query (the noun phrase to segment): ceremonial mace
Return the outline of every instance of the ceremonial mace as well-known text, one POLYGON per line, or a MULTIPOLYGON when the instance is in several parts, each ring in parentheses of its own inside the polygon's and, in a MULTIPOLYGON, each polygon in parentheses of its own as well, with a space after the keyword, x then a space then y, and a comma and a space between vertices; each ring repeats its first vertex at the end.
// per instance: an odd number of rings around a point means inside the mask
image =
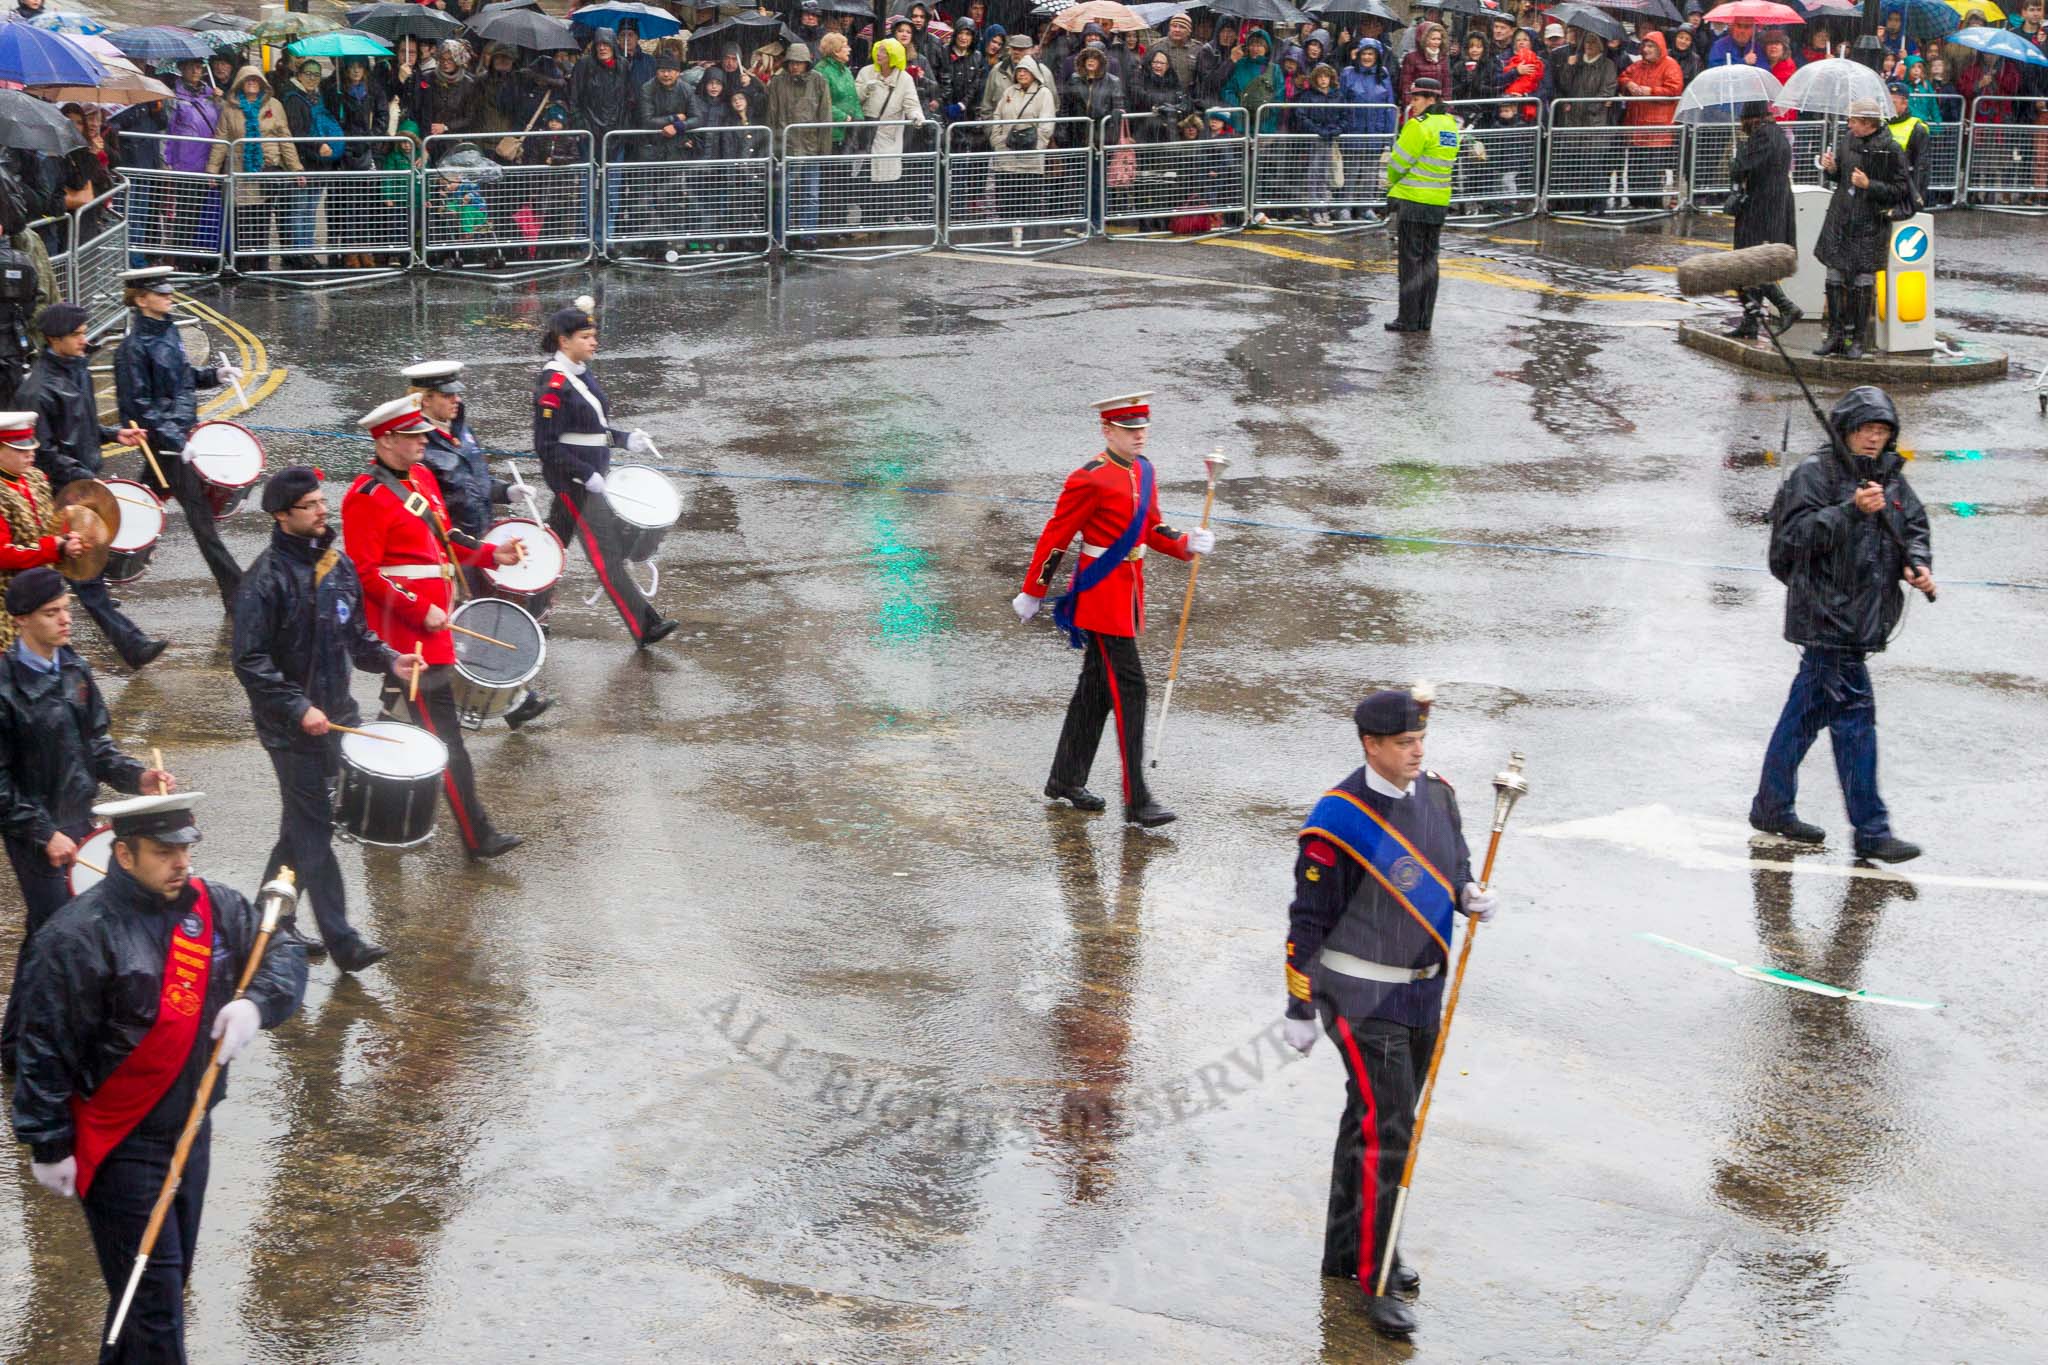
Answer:
MULTIPOLYGON (((109 1329, 105 1344, 110 1347, 116 1343, 175 1194, 198 1131, 206 1117, 208 1103, 223 1064, 219 1055, 225 1043, 225 1036, 216 1045, 175 1148, 169 1170, 153 1208, 138 1249, 135 1264, 109 1329)), ((295 910, 297 898, 294 872, 288 867, 281 867, 275 879, 265 885, 260 893, 262 916, 259 931, 238 983, 234 1000, 243 999, 281 917, 295 910)))
MULTIPOLYGON (((1416 1120, 1404 1164, 1375 1293, 1382 1296, 1386 1294, 1414 1170, 1437 1077, 1480 922, 1467 915, 1464 940, 1417 1109, 1416 1120)), ((1489 887, 1504 828, 1518 800, 1530 790, 1522 773, 1523 753, 1512 751, 1508 767, 1492 779, 1496 794, 1490 839, 1479 883, 1482 890, 1489 887)))
MULTIPOLYGON (((1198 554, 1193 557, 1185 590, 1183 606, 1161 706, 1160 717, 1153 741, 1153 756, 1150 767, 1158 767, 1158 757, 1192 607, 1199 568, 1203 557, 1198 554)), ((1208 482, 1200 524, 1204 530, 1208 527, 1216 489, 1218 472, 1227 465, 1229 459, 1218 450, 1203 458, 1208 482)))

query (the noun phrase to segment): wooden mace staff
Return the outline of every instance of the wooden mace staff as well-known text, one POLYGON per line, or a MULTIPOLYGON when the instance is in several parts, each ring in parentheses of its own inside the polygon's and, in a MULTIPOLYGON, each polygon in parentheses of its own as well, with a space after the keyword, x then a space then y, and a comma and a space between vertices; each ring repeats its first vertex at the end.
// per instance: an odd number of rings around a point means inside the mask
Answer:
MULTIPOLYGON (((1398 1190, 1375 1293, 1383 1297, 1387 1292, 1401 1225, 1431 1101, 1479 923, 1467 915, 1465 937, 1421 1095, 1398 1190)), ((1493 777, 1496 797, 1490 840, 1479 883, 1482 890, 1489 887, 1504 828, 1517 801, 1530 790, 1522 773, 1523 753, 1513 751, 1507 769, 1493 777)))
MULTIPOLYGON (((1158 767, 1160 749, 1192 608, 1202 555, 1197 554, 1192 557, 1177 634, 1162 700, 1159 722, 1154 734, 1151 767, 1158 767)), ((1199 526, 1205 530, 1208 526, 1215 496, 1217 476, 1228 463, 1228 458, 1216 450, 1204 458, 1207 481, 1207 489, 1199 526)))
MULTIPOLYGON (((135 1263, 106 1338, 106 1346, 115 1346, 180 1182, 199 1128, 205 1120, 208 1103, 222 1068, 221 1051, 225 1044, 225 1036, 215 1043, 211 1059, 197 1089, 189 1115, 174 1150, 172 1161, 140 1242, 135 1263)), ((288 867, 281 867, 276 878, 261 889, 262 917, 258 934, 237 986, 234 1000, 243 999, 279 921, 286 914, 295 910, 297 897, 294 872, 288 867)))

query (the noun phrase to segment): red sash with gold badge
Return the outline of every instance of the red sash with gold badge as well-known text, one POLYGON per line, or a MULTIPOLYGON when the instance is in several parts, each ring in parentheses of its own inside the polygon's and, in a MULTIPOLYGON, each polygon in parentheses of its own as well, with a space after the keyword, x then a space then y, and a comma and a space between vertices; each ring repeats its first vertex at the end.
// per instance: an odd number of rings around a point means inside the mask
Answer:
POLYGON ((213 924, 209 894, 203 882, 194 877, 195 903, 173 923, 156 1020, 147 1035, 89 1098, 71 1097, 78 1195, 85 1197, 99 1165, 155 1107, 183 1072, 198 1036, 200 1016, 207 991, 212 956, 213 924))

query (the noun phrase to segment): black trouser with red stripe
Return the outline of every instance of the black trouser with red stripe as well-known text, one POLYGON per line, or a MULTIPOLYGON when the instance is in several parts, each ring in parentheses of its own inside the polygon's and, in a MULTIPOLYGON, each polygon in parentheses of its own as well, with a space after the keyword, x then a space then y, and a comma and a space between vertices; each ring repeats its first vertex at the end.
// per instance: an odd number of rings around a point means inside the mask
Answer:
POLYGON ((1115 719, 1122 765, 1124 804, 1134 807, 1146 804, 1151 798, 1143 774, 1143 748, 1147 694, 1147 686, 1136 638, 1090 631, 1086 633, 1083 664, 1056 750, 1050 778, 1057 784, 1079 787, 1086 785, 1106 721, 1115 719))
POLYGON ((548 484, 554 494, 546 525, 564 545, 581 544, 600 580, 601 588, 619 613, 633 639, 638 642, 661 618, 628 571, 623 551, 625 532, 603 495, 593 496, 580 485, 558 486, 552 480, 548 484))
POLYGON ((1416 1108, 1437 1033, 1377 1018, 1345 1019, 1324 1002, 1318 1003, 1326 1032, 1335 1045, 1347 1075, 1347 1100, 1334 1150, 1322 1269, 1323 1275, 1358 1279, 1367 1295, 1376 1292, 1398 1188, 1413 1132, 1416 1108))
POLYGON ((381 698, 384 712, 420 726, 441 739, 448 749, 448 765, 443 778, 444 792, 466 850, 475 851, 495 830, 476 795, 474 771, 463 741, 463 733, 452 689, 452 665, 430 666, 421 676, 417 702, 408 701, 408 685, 387 675, 381 698))

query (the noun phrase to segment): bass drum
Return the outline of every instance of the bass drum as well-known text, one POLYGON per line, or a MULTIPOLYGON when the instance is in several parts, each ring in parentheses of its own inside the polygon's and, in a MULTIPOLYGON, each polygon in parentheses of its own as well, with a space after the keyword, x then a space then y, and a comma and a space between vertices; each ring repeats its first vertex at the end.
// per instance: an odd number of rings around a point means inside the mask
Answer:
POLYGON ((363 844, 405 849, 427 841, 434 832, 448 752, 443 740, 421 728, 398 721, 376 720, 359 727, 365 733, 344 735, 340 749, 340 774, 335 797, 336 833, 363 844))
POLYGON ((546 662, 546 640, 535 618, 514 602, 493 598, 474 598, 457 608, 450 619, 453 625, 491 638, 487 640, 457 632, 453 636, 456 657, 452 687, 454 702, 464 727, 478 729, 485 721, 505 713, 546 662))
POLYGON ((79 845, 72 863, 67 869, 68 883, 70 893, 74 898, 99 883, 113 866, 113 834, 111 825, 101 825, 94 828, 79 845))
POLYGON ((194 426, 184 447, 216 518, 225 518, 238 510, 265 471, 265 450, 257 436, 237 423, 211 420, 194 426))
POLYGON ((538 619, 544 619, 551 606, 554 590, 566 568, 566 552, 561 542, 546 525, 529 519, 517 518, 496 521, 482 537, 487 546, 515 541, 524 547, 524 558, 510 565, 485 564, 481 571, 494 597, 519 605, 538 619))
POLYGON ((127 583, 141 577, 148 568, 165 524, 164 506, 154 492, 143 484, 128 480, 110 479, 104 481, 118 503, 121 514, 121 524, 112 541, 103 576, 110 583, 127 583))

